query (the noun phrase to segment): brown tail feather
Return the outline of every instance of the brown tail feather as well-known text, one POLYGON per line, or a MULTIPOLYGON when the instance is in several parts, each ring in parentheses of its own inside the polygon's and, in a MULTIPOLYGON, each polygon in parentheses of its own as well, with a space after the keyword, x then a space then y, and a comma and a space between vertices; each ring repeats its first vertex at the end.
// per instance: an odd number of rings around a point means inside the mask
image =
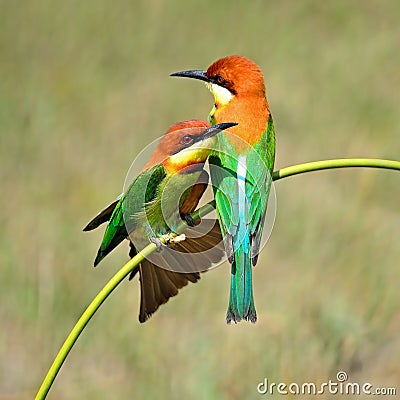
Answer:
POLYGON ((178 294, 178 290, 187 285, 188 281, 195 282, 200 279, 199 273, 184 274, 165 270, 154 265, 145 259, 139 267, 139 276, 141 288, 141 299, 139 317, 139 321, 143 323, 158 309, 160 305, 164 304, 172 297, 178 294))
MULTIPOLYGON (((155 265, 147 259, 142 262, 137 269, 131 273, 130 280, 139 272, 139 277, 141 289, 141 299, 139 317, 141 323, 146 321, 158 309, 160 305, 164 304, 172 297, 178 294, 178 290, 185 286, 190 282, 195 283, 200 279, 200 275, 199 270, 205 271, 215 263, 221 260, 224 255, 221 232, 217 221, 216 220, 211 230, 204 236, 193 238, 187 237, 187 239, 172 246, 171 250, 165 247, 160 254, 167 268, 173 266, 176 271, 178 266, 182 272, 175 272, 155 265), (178 251, 182 253, 179 259, 173 251, 178 251), (194 257, 193 253, 203 252, 208 251, 194 257), (201 258, 201 265, 195 265, 199 263, 200 256, 201 258)), ((137 253, 132 243, 129 256, 133 257, 137 253)), ((206 228, 199 226, 192 229, 198 234, 206 228)))

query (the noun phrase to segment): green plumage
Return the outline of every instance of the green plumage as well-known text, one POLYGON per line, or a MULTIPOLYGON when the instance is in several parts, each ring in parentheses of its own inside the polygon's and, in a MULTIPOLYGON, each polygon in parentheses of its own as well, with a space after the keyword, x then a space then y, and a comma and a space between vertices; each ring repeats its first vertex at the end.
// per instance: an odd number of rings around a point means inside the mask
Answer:
MULTIPOLYGON (((130 243, 130 257, 134 257, 137 253, 137 249, 142 249, 153 239, 175 229, 182 221, 180 212, 184 210, 189 213, 193 212, 206 186, 208 175, 204 170, 198 170, 185 174, 168 175, 162 166, 158 165, 141 173, 132 183, 126 193, 122 195, 97 215, 83 230, 88 231, 94 229, 104 222, 109 221, 95 261, 96 266, 100 261, 129 235, 130 243), (195 191, 197 197, 193 198, 191 190, 197 187, 195 191)), ((131 273, 130 280, 138 273, 140 282, 141 294, 139 321, 144 322, 163 304, 167 302, 170 297, 177 295, 179 290, 190 282, 197 282, 200 278, 199 271, 206 270, 223 257, 223 249, 219 245, 222 239, 218 223, 211 225, 212 221, 203 220, 201 225, 192 228, 188 228, 186 240, 164 247, 160 253, 154 253, 139 264, 138 268, 131 273)))
POLYGON ((141 173, 132 183, 125 194, 119 200, 112 213, 96 258, 94 264, 97 265, 101 260, 127 237, 129 232, 133 231, 138 226, 138 222, 137 214, 144 210, 144 204, 154 201, 158 193, 160 184, 166 176, 163 165, 157 165, 141 173))
POLYGON ((131 274, 132 279, 138 272, 141 291, 139 321, 144 322, 163 304, 177 294, 179 290, 190 282, 197 282, 200 278, 200 272, 208 269, 223 258, 224 252, 219 244, 223 241, 218 222, 203 219, 201 224, 196 225, 190 214, 194 212, 207 186, 209 179, 208 173, 202 168, 215 141, 214 136, 222 130, 237 125, 232 122, 222 123, 213 127, 200 120, 189 120, 174 124, 162 138, 148 163, 152 164, 159 160, 163 162, 141 172, 125 192, 115 201, 109 205, 87 224, 83 231, 89 231, 108 221, 104 236, 95 260, 95 266, 110 252, 126 238, 130 241, 130 258, 134 256, 151 242, 157 243, 158 251, 145 258, 131 274), (178 232, 183 220, 189 225, 182 236, 175 237, 168 235, 164 237, 165 241, 160 240, 165 234, 178 232))
POLYGON ((218 136, 217 149, 210 158, 210 168, 216 203, 217 213, 225 243, 225 247, 229 260, 232 264, 230 294, 230 298, 227 316, 227 322, 237 322, 243 319, 255 322, 257 317, 253 299, 252 280, 252 265, 256 265, 267 205, 275 154, 275 138, 272 117, 270 117, 265 131, 262 135, 261 140, 253 146, 239 153, 224 133, 218 136))

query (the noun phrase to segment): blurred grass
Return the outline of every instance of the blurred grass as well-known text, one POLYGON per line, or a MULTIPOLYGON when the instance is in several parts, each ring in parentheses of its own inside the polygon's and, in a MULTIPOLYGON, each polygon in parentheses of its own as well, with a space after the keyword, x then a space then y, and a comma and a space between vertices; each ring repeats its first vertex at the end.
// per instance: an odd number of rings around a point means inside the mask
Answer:
MULTIPOLYGON (((278 150, 277 167, 324 158, 347 157, 375 157, 399 159, 400 51, 400 4, 395 1, 255 1, 245 5, 224 1, 199 3, 155 1, 61 1, 0 1, 0 175, 2 187, 0 222, 0 300, 0 399, 32 398, 67 333, 89 301, 126 258, 126 247, 118 250, 95 272, 91 266, 102 232, 84 234, 80 230, 96 211, 120 193, 129 164, 144 145, 158 136, 175 120, 207 116, 213 100, 200 84, 169 78, 168 73, 187 68, 203 68, 219 57, 234 53, 245 55, 257 61, 265 73, 269 99, 276 126, 278 150)), ((204 276, 200 283, 185 289, 143 326, 137 323, 138 283, 124 283, 102 308, 78 341, 50 392, 49 399, 101 398, 236 399, 259 398, 256 387, 265 377, 274 382, 322 382, 335 377, 339 368, 347 371, 351 380, 391 386, 399 385, 400 328, 399 267, 399 176, 394 172, 366 170, 340 170, 295 177, 277 183, 278 211, 275 229, 255 271, 255 291, 259 323, 224 326, 230 268, 226 265, 204 276)))

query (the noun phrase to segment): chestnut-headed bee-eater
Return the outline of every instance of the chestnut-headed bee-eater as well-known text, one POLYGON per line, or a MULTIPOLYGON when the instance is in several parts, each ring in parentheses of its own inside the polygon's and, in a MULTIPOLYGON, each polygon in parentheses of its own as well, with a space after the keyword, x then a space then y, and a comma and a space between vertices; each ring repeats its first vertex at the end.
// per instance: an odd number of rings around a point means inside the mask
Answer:
POLYGON ((228 258, 232 265, 231 272, 230 299, 226 318, 228 323, 232 321, 248 320, 254 323, 257 318, 253 297, 252 278, 252 268, 257 262, 275 158, 275 138, 272 118, 267 100, 263 74, 258 66, 252 61, 242 56, 235 55, 219 59, 205 70, 190 70, 173 73, 172 76, 192 78, 204 81, 214 97, 214 105, 209 117, 212 124, 234 120, 239 125, 218 136, 216 140, 217 151, 213 151, 210 157, 210 171, 215 195, 217 215, 219 219, 228 258))
POLYGON ((139 321, 144 322, 163 304, 189 282, 197 282, 200 278, 199 271, 206 270, 223 257, 223 250, 214 249, 222 240, 220 229, 217 222, 203 237, 187 237, 178 243, 171 240, 170 247, 182 254, 183 258, 168 254, 168 247, 161 245, 160 237, 174 231, 183 219, 192 227, 194 223, 190 216, 197 206, 207 186, 208 174, 203 168, 211 149, 215 144, 216 134, 222 130, 235 126, 236 123, 223 123, 211 126, 204 120, 189 120, 174 124, 162 137, 153 153, 141 172, 132 182, 126 192, 102 211, 85 227, 83 231, 89 231, 108 221, 104 236, 94 263, 95 266, 110 252, 125 239, 129 237, 131 249, 129 254, 132 258, 144 246, 152 241, 158 244, 164 263, 156 265, 149 259, 144 259, 136 270, 131 274, 130 279, 139 271, 141 298, 139 321), (195 259, 191 258, 192 253, 201 253, 200 257, 195 259), (200 261, 201 266, 191 265, 200 261), (206 250, 213 249, 211 253, 206 250))

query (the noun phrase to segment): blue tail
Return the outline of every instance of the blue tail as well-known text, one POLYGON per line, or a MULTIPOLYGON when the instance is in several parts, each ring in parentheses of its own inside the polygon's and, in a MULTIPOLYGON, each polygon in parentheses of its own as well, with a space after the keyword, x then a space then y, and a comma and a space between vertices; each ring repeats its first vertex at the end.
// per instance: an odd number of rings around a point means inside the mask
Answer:
POLYGON ((234 322, 236 323, 242 320, 247 320, 255 323, 257 319, 253 296, 252 279, 251 245, 250 237, 245 230, 239 229, 238 235, 233 238, 234 258, 231 269, 230 299, 226 318, 227 323, 234 322))

